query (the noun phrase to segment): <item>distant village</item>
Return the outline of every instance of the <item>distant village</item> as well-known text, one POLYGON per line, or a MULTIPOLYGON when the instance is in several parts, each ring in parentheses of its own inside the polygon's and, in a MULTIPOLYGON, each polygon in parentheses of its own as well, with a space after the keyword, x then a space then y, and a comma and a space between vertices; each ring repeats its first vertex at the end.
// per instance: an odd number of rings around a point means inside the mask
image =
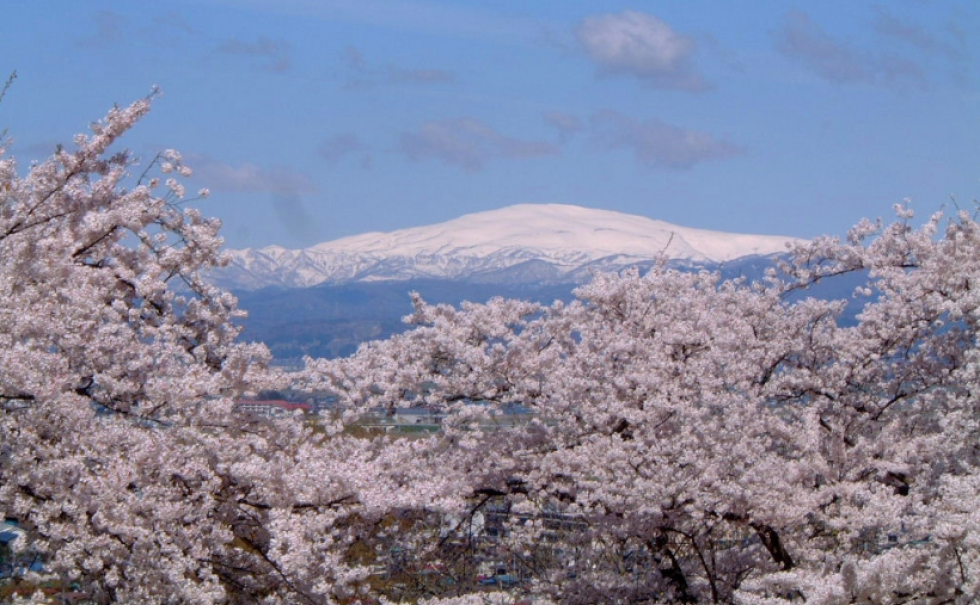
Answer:
MULTIPOLYGON (((506 543, 509 527, 516 521, 518 527, 534 520, 530 515, 513 513, 506 499, 486 496, 478 506, 464 515, 445 515, 424 511, 400 511, 399 515, 435 516, 429 521, 439 537, 440 562, 436 565, 409 545, 392 544, 382 549, 368 561, 371 572, 368 581, 373 587, 408 597, 431 590, 435 586, 455 586, 484 591, 517 589, 533 578, 533 563, 516 554, 506 543)), ((319 393, 301 401, 298 393, 265 392, 253 399, 242 399, 235 403, 234 412, 261 421, 270 421, 300 415, 309 423, 316 424, 339 412, 337 396, 319 393)), ((447 413, 433 407, 376 408, 366 411, 352 427, 372 433, 411 437, 440 432, 447 413)), ((29 573, 45 571, 44 558, 33 548, 26 531, 16 519, 9 518, 0 523, 0 592, 14 590, 29 573)), ((530 408, 518 405, 503 407, 492 428, 502 428, 527 422, 532 416, 530 408)), ((576 530, 576 519, 561 515, 545 514, 540 517, 555 534, 576 530)), ((73 587, 44 590, 50 597, 56 593, 65 602, 72 601, 76 594, 73 587)), ((549 556, 564 556, 568 554, 550 547, 545 548, 549 556)))
MULTIPOLYGON (((376 408, 368 410, 353 426, 376 432, 407 434, 421 434, 441 431, 446 414, 443 410, 430 406, 412 406, 414 407, 376 408)), ((236 413, 260 419, 276 419, 300 413, 313 423, 336 412, 338 399, 335 395, 321 394, 300 401, 276 392, 276 397, 261 397, 254 399, 243 399, 236 402, 234 409, 236 413)), ((531 410, 525 406, 514 404, 501 407, 501 413, 496 417, 492 427, 488 426, 482 428, 502 428, 525 423, 532 417, 531 410)))

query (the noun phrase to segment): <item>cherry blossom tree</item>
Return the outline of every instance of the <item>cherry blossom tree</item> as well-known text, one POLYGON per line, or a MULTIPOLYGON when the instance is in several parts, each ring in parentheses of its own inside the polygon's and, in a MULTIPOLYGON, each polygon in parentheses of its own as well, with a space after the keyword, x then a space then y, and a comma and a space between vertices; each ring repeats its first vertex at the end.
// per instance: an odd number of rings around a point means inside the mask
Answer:
POLYGON ((292 418, 266 423, 232 414, 234 399, 246 390, 273 387, 282 383, 267 367, 267 349, 238 341, 236 299, 208 284, 205 273, 222 262, 217 222, 186 206, 184 178, 191 173, 177 152, 167 151, 142 167, 128 152, 115 150, 118 138, 150 110, 151 98, 124 108, 115 108, 91 130, 19 176, 13 157, 0 159, 0 512, 26 530, 30 548, 39 555, 45 569, 18 580, 24 595, 41 586, 92 603, 326 603, 355 597, 369 570, 350 556, 351 536, 395 508, 410 509, 451 496, 447 485, 403 471, 407 459, 416 471, 424 467, 425 453, 409 441, 388 446, 347 436, 333 423, 316 432, 292 418))
POLYGON ((464 605, 532 596, 538 603, 816 603, 820 604, 969 603, 980 599, 980 358, 980 225, 971 214, 935 215, 918 229, 904 206, 894 224, 861 222, 844 242, 825 237, 794 249, 789 260, 757 282, 658 266, 646 274, 597 275, 570 303, 543 305, 504 299, 454 308, 415 300, 414 329, 341 360, 310 360, 304 373, 288 376, 269 369, 266 348, 240 341, 235 298, 207 283, 207 272, 222 262, 218 223, 185 206, 188 169, 172 150, 143 166, 115 145, 151 107, 148 99, 111 111, 102 122, 20 176, 14 159, 0 154, 0 511, 21 526, 45 568, 20 579, 26 595, 41 587, 94 603, 338 603, 400 601, 464 605), (290 387, 333 390, 346 408, 314 428, 294 417, 267 421, 231 413, 241 392, 290 387), (435 406, 447 414, 440 433, 415 438, 362 434, 348 426, 369 408, 435 406), (506 558, 509 591, 488 592, 474 581, 476 563, 506 558), (849 302, 809 297, 811 286, 847 276, 863 281, 849 302), (861 307, 853 321, 845 312, 849 304, 861 307))
POLYGON ((438 440, 444 467, 470 501, 463 514, 475 515, 493 499, 505 501, 508 513, 504 544, 533 580, 523 590, 562 603, 696 602, 715 603, 968 603, 980 598, 980 544, 977 540, 978 467, 977 338, 980 225, 962 211, 948 220, 937 214, 917 230, 907 209, 901 208, 893 225, 864 222, 843 242, 825 237, 793 250, 792 260, 756 283, 657 267, 648 274, 599 275, 569 304, 540 305, 504 299, 454 308, 416 301, 415 330, 365 347, 349 360, 309 362, 309 374, 318 385, 331 384, 356 405, 432 405, 451 413, 438 440), (811 285, 846 275, 864 278, 854 297, 862 309, 853 323, 843 316, 847 301, 821 300, 805 295, 811 285), (494 428, 504 405, 527 405, 534 419, 522 425, 494 428))

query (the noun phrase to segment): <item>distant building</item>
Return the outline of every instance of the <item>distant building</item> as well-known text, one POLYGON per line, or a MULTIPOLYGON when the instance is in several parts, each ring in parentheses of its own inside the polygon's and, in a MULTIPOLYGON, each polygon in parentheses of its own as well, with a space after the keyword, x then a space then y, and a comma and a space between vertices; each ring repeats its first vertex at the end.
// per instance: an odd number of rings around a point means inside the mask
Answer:
POLYGON ((301 409, 305 414, 315 413, 314 406, 307 403, 290 402, 282 400, 242 400, 235 403, 234 410, 236 413, 263 418, 276 418, 285 416, 301 409))
POLYGON ((441 424, 446 414, 438 409, 426 407, 418 407, 416 408, 395 408, 388 416, 389 422, 397 426, 415 426, 419 425, 434 426, 442 425, 441 424))

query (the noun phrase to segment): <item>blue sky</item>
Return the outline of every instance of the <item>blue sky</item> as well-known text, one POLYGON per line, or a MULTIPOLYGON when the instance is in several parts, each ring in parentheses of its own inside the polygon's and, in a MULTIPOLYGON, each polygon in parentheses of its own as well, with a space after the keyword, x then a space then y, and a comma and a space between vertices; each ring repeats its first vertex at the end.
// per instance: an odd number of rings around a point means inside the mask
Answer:
POLYGON ((23 167, 81 131, 114 104, 127 104, 159 86, 164 94, 125 143, 146 160, 162 149, 178 148, 196 172, 189 185, 212 190, 202 209, 223 220, 230 247, 281 245, 295 248, 347 235, 422 225, 518 203, 566 203, 638 214, 696 228, 802 236, 843 232, 862 217, 890 216, 892 205, 909 197, 922 216, 948 203, 952 194, 966 207, 980 194, 980 3, 964 1, 665 2, 341 0, 36 1, 1 0, 0 74, 17 70, 18 78, 0 106, 0 129, 7 127, 23 167))

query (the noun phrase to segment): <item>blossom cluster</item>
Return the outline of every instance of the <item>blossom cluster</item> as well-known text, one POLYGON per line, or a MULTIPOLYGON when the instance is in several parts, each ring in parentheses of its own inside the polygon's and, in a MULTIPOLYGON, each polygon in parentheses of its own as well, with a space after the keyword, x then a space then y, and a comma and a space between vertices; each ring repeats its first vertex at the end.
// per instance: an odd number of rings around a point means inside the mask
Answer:
POLYGON ((0 510, 21 527, 41 566, 16 579, 26 595, 45 603, 51 589, 91 603, 351 603, 502 604, 531 597, 538 603, 678 603, 811 604, 970 603, 980 598, 980 227, 972 214, 935 215, 917 229, 906 206, 893 224, 864 221, 843 241, 825 237, 796 247, 790 257, 757 282, 668 268, 598 275, 568 303, 541 304, 501 299, 455 308, 414 299, 413 329, 338 360, 308 360, 305 371, 290 375, 269 368, 266 348, 240 340, 237 301, 206 279, 223 262, 217 222, 184 205, 189 169, 175 150, 162 153, 138 174, 135 159, 111 148, 151 106, 144 100, 117 110, 21 177, 13 159, 0 154, 0 510), (294 417, 263 419, 233 413, 235 399, 247 391, 286 388, 329 390, 341 398, 338 413, 313 424, 294 417), (423 405, 444 417, 440 432, 411 438, 360 432, 349 423, 368 410, 390 410, 423 405), (814 284, 843 279, 858 283, 850 301, 811 297, 814 284), (477 566, 508 567, 478 581, 477 566), (501 422, 515 406, 524 411, 521 422, 501 422))

